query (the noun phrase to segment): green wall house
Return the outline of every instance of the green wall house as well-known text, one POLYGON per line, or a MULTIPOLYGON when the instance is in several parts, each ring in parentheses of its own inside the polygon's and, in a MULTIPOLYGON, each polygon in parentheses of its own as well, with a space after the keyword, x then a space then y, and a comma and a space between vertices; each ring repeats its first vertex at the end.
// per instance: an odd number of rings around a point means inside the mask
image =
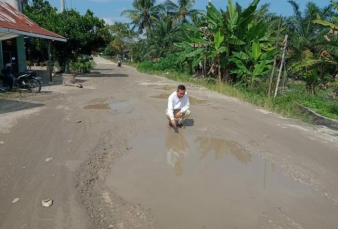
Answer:
MULTIPOLYGON (((13 71, 18 72, 24 71, 27 69, 26 62, 26 57, 25 38, 34 37, 43 39, 47 39, 51 41, 56 41, 67 42, 66 38, 63 37, 57 34, 42 28, 28 18, 22 13, 23 5, 27 4, 27 0, 0 0, 0 69, 3 69, 6 64, 12 61, 13 71), (14 61, 11 59, 15 57, 14 61)), ((50 58, 50 53, 48 55, 50 58)))

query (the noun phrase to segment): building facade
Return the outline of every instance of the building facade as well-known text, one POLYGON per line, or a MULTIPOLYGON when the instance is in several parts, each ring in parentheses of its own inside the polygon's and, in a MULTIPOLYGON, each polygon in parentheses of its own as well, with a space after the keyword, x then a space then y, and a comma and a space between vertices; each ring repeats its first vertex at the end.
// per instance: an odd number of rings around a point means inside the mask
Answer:
POLYGON ((25 43, 24 38, 35 37, 55 41, 59 41, 66 42, 66 39, 64 37, 42 28, 28 18, 23 14, 24 5, 27 4, 27 0, 0 0, 0 69, 3 69, 6 64, 12 62, 13 70, 15 72, 20 71, 25 71, 27 67, 26 64, 26 58, 25 43), (11 59, 15 57, 14 61, 11 59))

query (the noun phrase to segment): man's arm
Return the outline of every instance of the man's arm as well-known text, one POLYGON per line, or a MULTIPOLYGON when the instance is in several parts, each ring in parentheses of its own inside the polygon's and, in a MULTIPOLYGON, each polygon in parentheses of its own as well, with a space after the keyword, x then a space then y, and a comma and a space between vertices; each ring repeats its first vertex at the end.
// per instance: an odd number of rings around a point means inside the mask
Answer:
POLYGON ((167 109, 169 117, 171 120, 174 120, 174 113, 173 100, 171 96, 169 96, 168 101, 168 111, 167 109))
POLYGON ((185 104, 184 107, 179 111, 182 113, 183 113, 187 111, 189 109, 190 105, 189 99, 187 95, 185 97, 185 102, 184 100, 185 104))

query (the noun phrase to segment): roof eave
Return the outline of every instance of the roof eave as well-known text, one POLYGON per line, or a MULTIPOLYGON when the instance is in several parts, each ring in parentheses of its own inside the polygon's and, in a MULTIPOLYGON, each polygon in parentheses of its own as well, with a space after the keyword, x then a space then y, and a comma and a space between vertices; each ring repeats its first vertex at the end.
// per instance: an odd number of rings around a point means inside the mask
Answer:
POLYGON ((0 32, 12 34, 16 34, 26 36, 35 37, 45 39, 56 41, 67 42, 67 39, 62 37, 56 37, 44 35, 38 34, 35 33, 22 31, 13 29, 5 28, 0 28, 0 32))

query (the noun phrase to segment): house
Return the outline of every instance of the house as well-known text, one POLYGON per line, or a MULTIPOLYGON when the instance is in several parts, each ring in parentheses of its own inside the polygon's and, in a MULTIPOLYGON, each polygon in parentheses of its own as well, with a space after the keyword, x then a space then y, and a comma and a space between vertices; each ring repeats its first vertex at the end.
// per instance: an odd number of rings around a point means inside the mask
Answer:
POLYGON ((52 41, 56 41, 67 42, 66 38, 57 34, 47 30, 39 26, 34 22, 24 15, 22 12, 24 4, 27 4, 27 0, 0 0, 0 69, 3 69, 5 65, 11 61, 12 57, 15 57, 14 67, 14 71, 23 71, 27 69, 26 63, 26 59, 25 44, 24 37, 34 37, 43 39, 47 39, 52 41))

